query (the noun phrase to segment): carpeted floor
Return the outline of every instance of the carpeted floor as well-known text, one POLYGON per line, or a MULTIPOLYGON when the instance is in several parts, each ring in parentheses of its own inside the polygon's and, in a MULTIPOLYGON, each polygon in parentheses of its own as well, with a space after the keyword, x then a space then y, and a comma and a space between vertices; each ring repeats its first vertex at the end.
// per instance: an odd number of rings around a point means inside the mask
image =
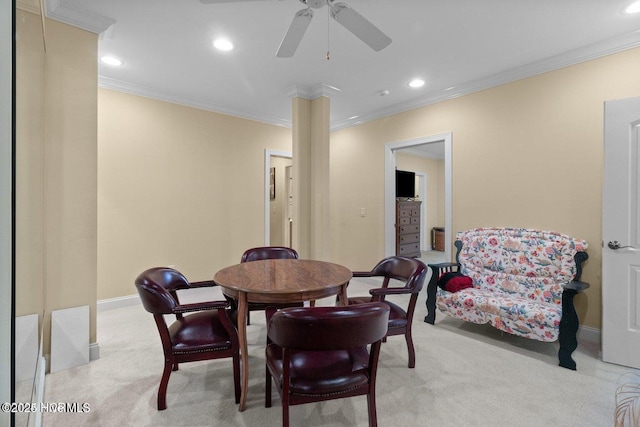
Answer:
MULTIPOLYGON (((558 343, 542 343, 502 334, 490 327, 469 324, 440 315, 434 326, 422 322, 426 312, 423 290, 416 311, 413 328, 417 356, 416 369, 408 369, 406 346, 403 337, 391 337, 382 347, 377 388, 378 426, 518 426, 525 427, 612 426, 616 390, 634 370, 604 363, 599 358, 597 345, 583 341, 574 355, 579 370, 571 371, 557 366, 558 343)), ((168 410, 156 411, 156 398, 163 362, 159 337, 151 315, 138 306, 98 313, 98 341, 100 345, 100 359, 82 366, 46 376, 45 402, 88 402, 91 409, 88 413, 45 413, 43 421, 44 426, 281 426, 281 409, 276 392, 273 408, 264 408, 264 365, 265 321, 261 312, 252 313, 252 324, 248 327, 250 364, 250 379, 246 411, 238 412, 233 396, 231 360, 197 362, 183 365, 171 375, 167 396, 168 410)), ((291 407, 291 426, 368 426, 366 397, 354 398, 291 407)), ((366 295, 372 284, 351 280, 349 295, 366 295)), ((186 295, 188 299, 221 299, 218 289, 210 294, 186 295)), ((319 304, 333 304, 332 300, 322 300, 319 304)))

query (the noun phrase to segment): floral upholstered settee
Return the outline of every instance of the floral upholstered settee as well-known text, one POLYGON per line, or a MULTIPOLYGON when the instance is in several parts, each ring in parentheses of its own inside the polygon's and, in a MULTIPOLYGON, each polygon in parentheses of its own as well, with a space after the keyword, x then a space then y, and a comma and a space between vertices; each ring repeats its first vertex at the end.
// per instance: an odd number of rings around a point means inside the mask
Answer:
POLYGON ((579 325, 573 302, 576 293, 587 288, 588 284, 580 281, 581 265, 588 257, 586 253, 587 242, 554 232, 511 228, 479 228, 458 233, 455 244, 458 249, 455 263, 429 264, 433 272, 427 291, 427 315, 424 321, 434 324, 436 308, 452 317, 479 324, 489 323, 494 327, 505 332, 531 339, 550 342, 560 340, 559 362, 561 366, 571 369, 577 368, 571 356, 577 346, 576 333, 579 325), (442 289, 437 283, 443 273, 456 271, 469 281, 471 287, 442 289))

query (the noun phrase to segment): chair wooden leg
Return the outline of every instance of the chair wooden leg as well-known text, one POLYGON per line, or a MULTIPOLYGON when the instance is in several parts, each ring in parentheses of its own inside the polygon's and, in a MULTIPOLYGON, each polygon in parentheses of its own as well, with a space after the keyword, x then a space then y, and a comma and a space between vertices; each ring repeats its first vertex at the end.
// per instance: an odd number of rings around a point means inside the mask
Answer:
POLYGON ((288 397, 283 394, 282 399, 282 403, 283 423, 283 427, 289 427, 289 406, 288 397))
POLYGON ((409 327, 406 333, 405 332, 405 337, 407 345, 408 353, 408 367, 410 368, 414 368, 415 366, 415 351, 413 342, 410 328, 409 327))
POLYGON ((265 407, 269 409, 272 405, 272 379, 268 367, 267 368, 265 364, 266 375, 265 378, 265 407))
POLYGON ((169 378, 171 374, 173 365, 172 361, 166 361, 165 364, 161 380, 159 387, 157 401, 157 406, 158 410, 163 410, 167 408, 166 401, 166 395, 168 384, 169 378))
POLYGON ((367 400, 369 419, 369 427, 377 427, 377 415, 375 399, 375 392, 373 389, 367 396, 367 400))

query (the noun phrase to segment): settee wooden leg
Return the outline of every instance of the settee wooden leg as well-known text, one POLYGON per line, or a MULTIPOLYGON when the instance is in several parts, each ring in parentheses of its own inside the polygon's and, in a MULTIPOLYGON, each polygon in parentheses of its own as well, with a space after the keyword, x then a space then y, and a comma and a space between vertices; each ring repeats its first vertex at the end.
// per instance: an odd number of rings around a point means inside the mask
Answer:
POLYGON ((564 289, 562 296, 562 317, 559 328, 559 339, 560 347, 558 355, 559 361, 559 366, 570 369, 576 370, 576 364, 571 355, 577 347, 577 339, 576 335, 579 327, 579 321, 574 304, 574 297, 577 292, 571 289, 564 289))
POLYGON ((437 282, 436 271, 432 269, 432 275, 428 284, 427 289, 427 298, 426 302, 427 314, 424 320, 426 323, 433 324, 435 323, 436 309, 436 300, 437 282))

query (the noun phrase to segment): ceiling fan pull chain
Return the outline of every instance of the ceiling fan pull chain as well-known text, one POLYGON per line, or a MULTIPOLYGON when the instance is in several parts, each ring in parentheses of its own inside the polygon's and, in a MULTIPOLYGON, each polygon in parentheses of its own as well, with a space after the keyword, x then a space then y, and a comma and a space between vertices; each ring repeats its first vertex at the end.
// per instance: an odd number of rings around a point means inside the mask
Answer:
POLYGON ((330 60, 330 33, 329 29, 330 25, 330 5, 328 5, 327 10, 327 49, 326 60, 330 60))

